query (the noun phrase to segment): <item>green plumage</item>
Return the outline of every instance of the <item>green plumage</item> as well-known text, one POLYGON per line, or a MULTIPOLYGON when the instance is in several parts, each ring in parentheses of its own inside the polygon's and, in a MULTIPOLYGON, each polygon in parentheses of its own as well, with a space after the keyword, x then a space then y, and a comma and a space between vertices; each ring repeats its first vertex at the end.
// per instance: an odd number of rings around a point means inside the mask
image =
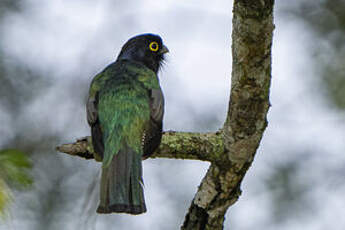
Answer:
MULTIPOLYGON (((91 127, 94 149, 103 158, 102 171, 100 204, 97 211, 101 213, 120 212, 139 214, 146 211, 143 191, 142 166, 141 160, 143 156, 149 156, 159 145, 161 138, 164 102, 157 75, 160 62, 167 49, 160 53, 148 49, 151 41, 160 38, 154 35, 146 34, 131 39, 124 46, 117 60, 94 78, 90 87, 87 109, 88 121, 91 127)), ((161 42, 157 44, 164 48, 161 42)))
MULTIPOLYGON (((99 93, 98 114, 102 126, 105 148, 103 162, 103 167, 107 167, 110 163, 113 157, 125 144, 139 154, 143 155, 142 142, 142 135, 150 119, 149 94, 149 89, 160 89, 158 80, 154 72, 146 67, 136 63, 131 63, 127 61, 121 61, 108 68, 110 69, 104 72, 104 78, 109 78, 99 93), (117 77, 112 78, 113 75, 117 77)), ((104 79, 99 78, 100 82, 104 79)))

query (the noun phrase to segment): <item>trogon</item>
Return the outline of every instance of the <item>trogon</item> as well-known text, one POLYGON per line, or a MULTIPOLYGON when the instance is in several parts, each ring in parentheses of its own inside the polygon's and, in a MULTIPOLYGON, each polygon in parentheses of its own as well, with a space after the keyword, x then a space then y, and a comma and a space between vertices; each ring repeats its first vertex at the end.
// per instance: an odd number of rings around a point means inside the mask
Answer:
POLYGON ((90 87, 88 100, 86 105, 87 111, 87 120, 91 128, 93 149, 102 159, 102 169, 100 195, 100 201, 97 211, 99 213, 119 213, 140 214, 146 212, 146 208, 143 190, 142 160, 150 156, 160 144, 162 136, 162 123, 164 111, 164 99, 157 74, 164 61, 164 56, 170 50, 164 45, 160 36, 153 34, 141 34, 130 39, 124 44, 116 60, 93 78, 90 87))

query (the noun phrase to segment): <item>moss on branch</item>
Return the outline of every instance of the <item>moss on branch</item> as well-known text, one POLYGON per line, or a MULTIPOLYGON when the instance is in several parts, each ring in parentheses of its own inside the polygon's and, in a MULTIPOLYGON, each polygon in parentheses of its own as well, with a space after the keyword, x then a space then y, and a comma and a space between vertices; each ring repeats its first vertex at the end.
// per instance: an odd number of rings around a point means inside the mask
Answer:
MULTIPOLYGON (((151 157, 152 158, 162 158, 185 159, 194 160, 211 161, 209 162, 217 161, 224 152, 223 138, 221 132, 209 133, 202 133, 180 132, 168 131, 163 134, 161 145, 159 147, 151 157)), ((57 147, 57 151, 69 154, 69 155, 78 156, 87 159, 94 159, 97 161, 101 161, 97 154, 94 153, 92 146, 91 137, 84 137, 86 138, 78 139, 75 143, 65 144, 57 147)))
MULTIPOLYGON (((162 157, 166 158, 199 160, 212 162, 209 169, 201 183, 191 205, 181 229, 186 230, 219 230, 223 229, 224 216, 229 207, 238 200, 241 193, 240 187, 243 179, 253 160, 267 124, 267 113, 270 105, 269 100, 269 93, 271 78, 271 50, 274 25, 273 20, 273 12, 274 0, 235 0, 233 14, 232 52, 233 56, 231 88, 228 114, 222 131, 211 133, 194 133, 169 131, 164 133, 161 145, 151 157, 153 158, 162 157)), ((56 147, 58 151, 88 159, 102 160, 93 151, 90 136, 70 144, 66 144, 56 147)))

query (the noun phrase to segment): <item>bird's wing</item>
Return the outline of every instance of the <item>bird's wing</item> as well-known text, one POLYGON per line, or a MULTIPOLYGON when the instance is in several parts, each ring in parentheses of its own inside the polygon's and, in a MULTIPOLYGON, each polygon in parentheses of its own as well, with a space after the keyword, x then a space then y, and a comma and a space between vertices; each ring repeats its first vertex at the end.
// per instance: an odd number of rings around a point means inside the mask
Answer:
POLYGON ((101 77, 103 76, 103 73, 99 73, 101 74, 96 75, 93 80, 91 84, 89 92, 89 96, 86 104, 87 120, 91 128, 92 140, 94 150, 102 159, 103 157, 104 147, 102 135, 102 131, 98 117, 98 97, 100 88, 103 81, 101 81, 101 77))
POLYGON ((158 89, 151 89, 150 92, 150 117, 149 126, 145 132, 143 138, 144 149, 144 153, 143 158, 146 158, 150 156, 158 147, 161 141, 162 133, 162 123, 164 112, 164 97, 162 92, 160 88, 158 89))
POLYGON ((97 122, 98 118, 97 104, 98 102, 98 92, 93 96, 90 95, 87 101, 86 107, 87 115, 87 120, 89 125, 91 126, 95 124, 97 122))
POLYGON ((153 89, 151 90, 150 101, 150 114, 152 120, 158 123, 162 123, 164 112, 164 97, 161 89, 160 88, 158 89, 153 89))

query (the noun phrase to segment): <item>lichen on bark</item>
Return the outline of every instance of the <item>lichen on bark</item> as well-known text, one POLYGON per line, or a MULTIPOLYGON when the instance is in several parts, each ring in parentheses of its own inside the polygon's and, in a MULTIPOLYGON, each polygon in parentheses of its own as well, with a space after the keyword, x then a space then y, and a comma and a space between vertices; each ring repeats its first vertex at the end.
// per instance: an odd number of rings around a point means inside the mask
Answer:
MULTIPOLYGON (((209 161, 211 164, 196 193, 181 229, 186 230, 204 229, 217 230, 223 229, 224 217, 229 207, 236 202, 241 194, 241 183, 247 171, 251 165, 267 124, 267 113, 270 105, 269 100, 269 93, 271 78, 271 50, 274 25, 273 20, 273 12, 274 0, 235 0, 233 11, 232 53, 233 57, 230 98, 227 117, 223 127, 219 131, 212 133, 193 133, 169 131, 164 133, 160 147, 151 157, 154 158, 158 157, 209 161)), ((88 159, 100 160, 93 151, 90 136, 71 144, 66 144, 56 147, 58 151, 88 159)))
MULTIPOLYGON (((169 131, 163 133, 162 141, 158 149, 149 158, 167 158, 180 159, 199 160, 212 162, 219 160, 219 156, 224 154, 224 150, 223 137, 221 132, 209 133, 197 133, 181 132, 169 131)), ((97 154, 93 151, 91 137, 79 138, 75 143, 65 144, 57 147, 57 151, 63 152, 74 156, 78 156, 87 159, 94 159, 97 161, 101 161, 97 154)))

